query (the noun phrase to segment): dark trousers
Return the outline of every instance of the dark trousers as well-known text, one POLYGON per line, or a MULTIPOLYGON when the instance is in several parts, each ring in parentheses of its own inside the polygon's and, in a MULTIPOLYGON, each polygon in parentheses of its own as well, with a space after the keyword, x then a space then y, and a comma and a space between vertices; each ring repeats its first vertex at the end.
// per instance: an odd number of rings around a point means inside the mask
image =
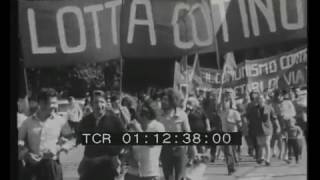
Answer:
POLYGON ((216 145, 212 145, 210 148, 210 152, 212 161, 215 161, 216 155, 217 146, 216 145))
POLYGON ((181 180, 185 175, 186 166, 187 162, 187 151, 185 147, 181 146, 177 147, 169 146, 164 146, 162 149, 161 155, 160 158, 162 163, 162 167, 165 179, 165 180, 169 180, 170 176, 173 176, 173 172, 175 175, 174 180, 181 180))
POLYGON ((302 139, 288 139, 288 143, 287 141, 288 147, 289 157, 292 157, 294 154, 294 156, 297 162, 299 159, 300 154, 301 156, 302 150, 302 139))
POLYGON ((79 179, 80 180, 114 180, 117 175, 117 174, 113 165, 111 161, 103 161, 98 164, 92 165, 89 163, 85 168, 85 173, 82 173, 79 179))
POLYGON ((307 127, 304 131, 305 141, 306 145, 306 149, 308 145, 308 131, 307 127))
POLYGON ((24 169, 24 174, 23 172, 24 178, 22 179, 27 180, 33 180, 34 177, 35 179, 36 180, 63 180, 62 169, 60 162, 57 160, 51 160, 47 159, 45 160, 41 160, 38 164, 34 165, 29 164, 27 163, 25 168, 24 169))
POLYGON ((228 172, 235 171, 236 157, 235 159, 236 146, 228 145, 226 145, 222 148, 224 149, 224 153, 227 166, 228 170, 228 172))
POLYGON ((253 154, 253 150, 252 141, 251 137, 248 135, 246 137, 245 135, 245 140, 247 144, 248 150, 248 154, 251 155, 253 154))
POLYGON ((76 134, 78 133, 78 129, 80 124, 80 122, 75 122, 68 120, 69 125, 72 130, 73 130, 75 135, 76 134))
POLYGON ((302 118, 297 118, 297 125, 300 126, 300 127, 302 130, 304 134, 306 144, 307 146, 307 122, 304 122, 302 118))
POLYGON ((250 135, 251 143, 252 143, 252 147, 255 153, 255 159, 258 160, 259 160, 259 155, 258 151, 259 153, 259 148, 256 136, 254 135, 250 135))
POLYGON ((24 164, 22 160, 19 160, 18 163, 18 169, 19 167, 18 172, 18 180, 23 180, 24 178, 25 168, 24 164))
POLYGON ((133 175, 127 173, 125 176, 124 180, 160 180, 160 178, 158 177, 140 177, 133 175))

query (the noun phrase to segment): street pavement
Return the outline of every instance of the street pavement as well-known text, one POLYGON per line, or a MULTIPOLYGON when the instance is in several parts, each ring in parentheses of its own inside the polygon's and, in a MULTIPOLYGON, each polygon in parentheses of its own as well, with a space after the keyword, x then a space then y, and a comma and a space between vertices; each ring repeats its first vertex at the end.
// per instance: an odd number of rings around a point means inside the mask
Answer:
MULTIPOLYGON (((304 149, 301 162, 297 164, 293 161, 291 164, 272 158, 271 162, 271 166, 267 167, 264 165, 258 165, 252 158, 245 154, 241 156, 241 160, 237 169, 236 173, 230 176, 227 175, 227 169, 224 160, 218 160, 214 163, 210 163, 203 167, 204 173, 203 177, 200 175, 195 175, 192 180, 307 180, 307 154, 304 146, 304 149)), ((83 156, 83 146, 79 146, 67 154, 61 154, 60 158, 62 163, 64 176, 64 180, 78 180, 77 168, 83 156)), ((245 146, 242 152, 247 152, 245 146)))

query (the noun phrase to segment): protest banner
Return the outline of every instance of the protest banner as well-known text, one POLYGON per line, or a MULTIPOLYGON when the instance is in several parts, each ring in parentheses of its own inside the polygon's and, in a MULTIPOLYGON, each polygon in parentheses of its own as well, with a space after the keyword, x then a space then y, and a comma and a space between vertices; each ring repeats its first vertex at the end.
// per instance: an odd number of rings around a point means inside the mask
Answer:
POLYGON ((141 58, 164 57, 172 57, 208 52, 214 52, 215 48, 212 20, 210 12, 209 5, 207 0, 189 0, 191 1, 178 0, 174 1, 170 0, 164 0, 160 1, 156 0, 126 0, 124 2, 121 17, 121 51, 124 57, 137 57, 141 58))
POLYGON ((47 66, 67 65, 86 62, 97 62, 120 57, 119 28, 120 10, 121 0, 112 1, 108 0, 73 0, 51 1, 31 1, 21 0, 19 3, 19 32, 21 36, 24 61, 27 67, 34 66, 40 67, 47 66))
POLYGON ((46 1, 32 1, 20 0, 19 5, 19 35, 21 39, 23 55, 26 67, 68 65, 84 62, 96 62, 121 58, 165 58, 183 56, 198 53, 215 52, 218 45, 222 52, 254 47, 296 39, 306 38, 306 0, 265 0, 239 0, 235 1, 225 0, 193 0, 187 1, 179 0, 175 1, 167 0, 72 0, 46 1), (215 33, 217 37, 216 42, 215 33))
MULTIPOLYGON (((223 84, 223 89, 231 88, 235 90, 236 96, 241 96, 245 94, 245 93, 254 89, 262 92, 266 89, 278 89, 276 88, 285 89, 294 86, 305 86, 307 82, 307 47, 301 47, 288 52, 283 53, 279 55, 274 56, 261 59, 247 60, 242 63, 238 64, 236 69, 230 79, 225 77, 223 84)), ((222 71, 223 70, 219 70, 210 68, 200 68, 203 83, 196 86, 199 88, 201 88, 218 93, 221 87, 222 71)))
POLYGON ((256 89, 262 92, 265 88, 272 89, 276 89, 278 88, 283 89, 288 88, 292 86, 299 86, 306 85, 307 73, 307 48, 303 47, 279 55, 262 59, 252 60, 245 60, 246 66, 246 74, 248 86, 248 90, 256 89))
POLYGON ((245 49, 255 47, 260 47, 274 43, 279 43, 291 40, 304 39, 308 38, 306 29, 307 25, 307 0, 214 0, 210 1, 213 13, 212 17, 217 24, 222 21, 222 25, 218 25, 219 29, 214 29, 217 33, 216 37, 219 45, 218 47, 221 52, 236 51, 234 50, 245 49))
MULTIPOLYGON (((247 80, 245 73, 245 63, 240 63, 237 67, 233 76, 232 75, 230 80, 229 77, 224 77, 224 84, 222 88, 222 92, 226 89, 230 88, 234 89, 237 96, 241 96, 242 95, 246 92, 246 88, 247 80)), ((201 68, 202 75, 203 81, 211 85, 209 86, 205 86, 205 88, 218 94, 219 94, 221 87, 221 81, 223 72, 224 71, 215 69, 209 68, 201 68)))

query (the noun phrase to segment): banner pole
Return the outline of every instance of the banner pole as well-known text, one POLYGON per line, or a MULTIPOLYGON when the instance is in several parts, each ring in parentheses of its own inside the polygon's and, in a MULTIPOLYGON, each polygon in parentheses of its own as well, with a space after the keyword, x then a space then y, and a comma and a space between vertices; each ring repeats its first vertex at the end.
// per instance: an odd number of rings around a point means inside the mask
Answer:
MULTIPOLYGON (((214 32, 215 43, 216 51, 216 57, 218 69, 219 70, 221 71, 222 70, 220 64, 220 55, 217 37, 216 36, 216 32, 214 32)), ((218 99, 218 105, 221 101, 222 92, 223 84, 223 73, 221 76, 221 82, 219 90, 218 99)))
POLYGON ((24 81, 24 87, 18 87, 21 88, 25 88, 25 95, 23 99, 24 107, 23 112, 24 110, 24 114, 29 115, 30 111, 29 101, 28 97, 29 93, 28 81, 26 69, 23 62, 21 62, 23 77, 23 79, 20 79, 24 81))
POLYGON ((122 93, 122 89, 123 75, 123 58, 121 55, 120 60, 120 85, 119 89, 120 93, 120 100, 122 100, 122 95, 123 97, 122 93))

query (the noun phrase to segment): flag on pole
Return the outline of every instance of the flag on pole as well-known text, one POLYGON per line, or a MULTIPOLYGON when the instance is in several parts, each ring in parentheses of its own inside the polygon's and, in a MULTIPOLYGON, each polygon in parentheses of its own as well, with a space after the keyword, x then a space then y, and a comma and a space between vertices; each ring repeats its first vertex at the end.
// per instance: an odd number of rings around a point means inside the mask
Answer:
POLYGON ((182 75, 184 75, 185 79, 187 79, 188 73, 188 56, 183 56, 180 62, 180 70, 182 75))
POLYGON ((197 86, 201 86, 203 84, 201 71, 200 66, 198 55, 197 53, 195 56, 195 58, 192 71, 191 77, 190 79, 192 84, 196 85, 197 86))
POLYGON ((18 90, 19 88, 18 101, 18 106, 19 110, 23 112, 25 115, 29 115, 29 110, 30 108, 28 98, 28 88, 27 77, 26 70, 22 61, 20 59, 19 64, 19 77, 18 82, 19 80, 19 85, 18 90))
POLYGON ((175 65, 174 76, 174 83, 173 85, 174 89, 178 90, 179 88, 179 84, 183 81, 181 72, 180 68, 180 64, 179 63, 175 61, 175 65))
POLYGON ((235 75, 235 71, 237 67, 235 60, 235 58, 233 52, 228 52, 225 56, 225 62, 223 67, 222 80, 224 80, 223 83, 226 82, 230 82, 233 78, 235 75))
POLYGON ((223 68, 222 74, 221 77, 221 85, 218 98, 218 101, 220 104, 221 100, 223 87, 224 83, 229 82, 231 82, 235 75, 235 71, 237 67, 235 60, 234 54, 233 52, 229 52, 223 57, 225 58, 225 62, 223 68))

